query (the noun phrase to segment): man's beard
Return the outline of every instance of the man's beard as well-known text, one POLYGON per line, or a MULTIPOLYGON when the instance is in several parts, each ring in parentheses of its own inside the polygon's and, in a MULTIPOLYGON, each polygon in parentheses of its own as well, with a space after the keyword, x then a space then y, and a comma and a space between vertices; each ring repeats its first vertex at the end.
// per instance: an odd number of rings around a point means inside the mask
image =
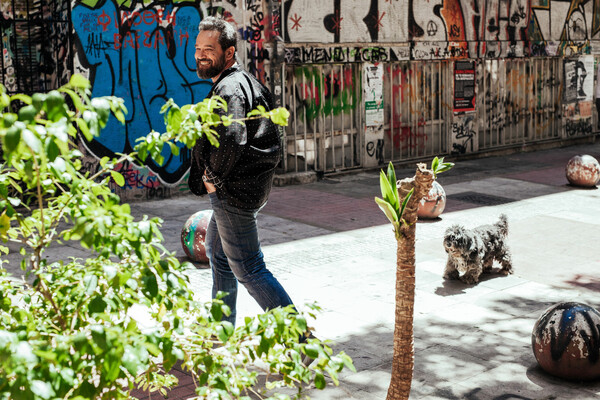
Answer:
POLYGON ((223 55, 216 63, 212 63, 207 66, 201 66, 200 63, 202 61, 211 61, 204 59, 200 60, 196 60, 197 70, 197 74, 200 79, 211 79, 220 74, 224 70, 225 64, 225 58, 223 55))

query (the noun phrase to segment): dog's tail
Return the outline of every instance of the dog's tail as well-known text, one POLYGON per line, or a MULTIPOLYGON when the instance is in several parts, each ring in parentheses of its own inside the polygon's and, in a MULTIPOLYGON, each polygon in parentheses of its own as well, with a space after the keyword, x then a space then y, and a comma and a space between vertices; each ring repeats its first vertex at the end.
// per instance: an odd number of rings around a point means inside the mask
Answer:
POLYGON ((508 222, 507 217, 504 213, 499 216, 499 220, 496 224, 499 228, 500 232, 504 237, 507 236, 508 232, 508 222))

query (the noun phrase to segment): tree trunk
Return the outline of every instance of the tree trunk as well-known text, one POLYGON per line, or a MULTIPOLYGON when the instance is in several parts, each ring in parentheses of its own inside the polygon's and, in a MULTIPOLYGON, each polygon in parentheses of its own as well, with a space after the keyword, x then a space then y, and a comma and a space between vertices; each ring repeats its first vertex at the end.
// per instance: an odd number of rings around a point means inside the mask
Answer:
POLYGON ((421 199, 428 194, 434 180, 432 170, 427 170, 425 164, 419 162, 415 176, 398 182, 399 198, 404 199, 410 190, 414 187, 414 192, 406 207, 403 217, 407 224, 401 223, 396 233, 397 245, 396 301, 393 359, 391 380, 387 395, 387 400, 409 399, 414 364, 413 325, 415 286, 415 237, 418 205, 421 199))

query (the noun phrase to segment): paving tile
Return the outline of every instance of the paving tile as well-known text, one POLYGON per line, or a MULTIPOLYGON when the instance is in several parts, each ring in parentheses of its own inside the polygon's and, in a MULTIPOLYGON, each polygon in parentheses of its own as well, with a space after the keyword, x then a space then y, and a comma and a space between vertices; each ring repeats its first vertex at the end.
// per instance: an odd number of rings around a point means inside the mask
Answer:
MULTIPOLYGON (((446 211, 436 220, 420 220, 416 226, 414 330, 415 365, 410 399, 600 399, 600 382, 576 383, 550 377, 537 367, 530 345, 532 326, 544 310, 560 301, 578 301, 598 307, 600 256, 600 190, 577 188, 566 184, 563 167, 572 155, 584 152, 600 156, 600 142, 549 150, 480 159, 457 159, 455 168, 438 177, 448 196, 446 211), (445 230, 454 223, 470 228, 495 221, 504 212, 509 220, 508 242, 513 253, 515 273, 507 277, 496 274, 483 275, 480 284, 467 285, 459 281, 444 280, 442 276, 447 257, 442 245, 445 230), (477 197, 493 196, 506 199, 507 203, 492 205, 476 204, 477 197)), ((393 349, 397 244, 391 226, 372 198, 378 195, 378 169, 351 175, 327 176, 324 180, 310 184, 274 188, 268 203, 259 215, 258 224, 267 265, 288 291, 300 310, 316 300, 323 309, 315 320, 309 319, 318 337, 332 340, 335 351, 344 350, 354 358, 358 373, 342 371, 339 388, 330 383, 324 392, 306 388, 312 399, 369 400, 385 399, 389 384, 393 349)), ((195 211, 211 208, 207 198, 185 195, 170 199, 138 202, 131 205, 134 217, 157 216, 163 219, 163 234, 167 248, 182 257, 180 235, 183 224, 195 211)), ((197 264, 187 272, 197 299, 207 301, 211 298, 212 276, 207 264, 197 264)), ((238 316, 255 315, 263 311, 241 286, 238 298, 238 316)), ((83 257, 90 253, 73 246, 62 246, 47 252, 48 258, 83 257)), ((169 393, 169 399, 177 400, 193 394, 193 384, 182 374, 180 386, 169 393)), ((397 171, 399 177, 412 176, 414 168, 403 167, 397 171)), ((21 272, 15 262, 8 267, 16 274, 21 272)), ((139 399, 148 399, 147 393, 135 392, 139 399)))
POLYGON ((557 380, 542 375, 535 365, 531 364, 527 365, 516 363, 504 363, 486 372, 459 382, 460 386, 478 388, 478 398, 495 398, 500 395, 504 398, 515 398, 538 399, 592 399, 598 397, 569 382, 557 380))

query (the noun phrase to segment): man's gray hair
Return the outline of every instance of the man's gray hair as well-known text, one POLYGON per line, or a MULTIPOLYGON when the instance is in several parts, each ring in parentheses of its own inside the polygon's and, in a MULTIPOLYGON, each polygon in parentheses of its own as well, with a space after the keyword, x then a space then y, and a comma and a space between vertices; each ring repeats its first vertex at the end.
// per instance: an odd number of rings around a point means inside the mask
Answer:
POLYGON ((200 32, 205 31, 215 31, 219 32, 219 37, 218 41, 223 51, 233 46, 237 51, 237 33, 234 27, 224 19, 210 16, 203 19, 200 23, 198 27, 200 32))

